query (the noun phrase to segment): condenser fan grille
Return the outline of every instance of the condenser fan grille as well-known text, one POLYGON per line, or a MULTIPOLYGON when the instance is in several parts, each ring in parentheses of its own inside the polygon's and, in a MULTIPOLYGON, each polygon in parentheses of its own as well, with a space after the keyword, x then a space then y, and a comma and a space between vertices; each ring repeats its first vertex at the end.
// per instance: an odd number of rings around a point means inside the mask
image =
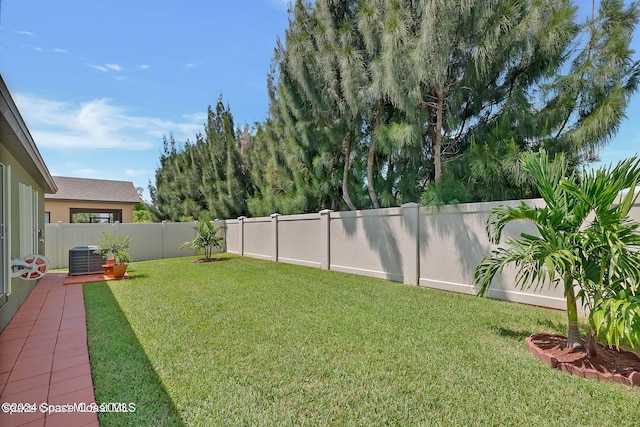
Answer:
POLYGON ((103 273, 104 271, 102 265, 106 263, 105 256, 95 253, 99 246, 78 246, 70 249, 69 252, 69 275, 77 275, 88 274, 103 273))

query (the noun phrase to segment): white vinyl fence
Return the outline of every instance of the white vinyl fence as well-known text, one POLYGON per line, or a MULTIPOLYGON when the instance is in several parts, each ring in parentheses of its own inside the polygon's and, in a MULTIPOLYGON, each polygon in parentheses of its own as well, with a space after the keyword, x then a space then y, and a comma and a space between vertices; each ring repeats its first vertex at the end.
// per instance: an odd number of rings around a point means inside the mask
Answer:
MULTIPOLYGON (((242 217, 225 221, 227 252, 263 259, 344 272, 403 282, 407 284, 471 294, 478 292, 472 285, 474 271, 479 261, 495 247, 487 239, 485 223, 492 208, 500 205, 517 206, 521 201, 465 204, 452 206, 426 207, 411 203, 395 208, 348 212, 334 212, 327 210, 312 214, 284 216, 274 214, 269 217, 253 218, 242 217)), ((562 289, 544 289, 539 292, 519 290, 514 285, 515 271, 505 270, 502 275, 495 278, 488 296, 495 298, 558 309, 566 309, 562 289)), ((506 227, 503 238, 523 232, 536 233, 533 225, 523 221, 515 221, 506 227)), ((640 205, 635 205, 631 216, 640 221, 640 205)), ((541 199, 525 201, 532 206, 544 206, 541 199)))
POLYGON ((187 248, 180 249, 181 244, 187 241, 191 241, 197 234, 193 228, 195 223, 174 223, 170 222, 154 223, 125 223, 103 224, 73 224, 58 222, 57 224, 45 224, 45 253, 51 264, 51 268, 67 268, 69 264, 69 250, 74 247, 96 245, 104 230, 110 230, 115 233, 121 233, 129 235, 132 239, 129 251, 133 261, 137 261, 194 255, 194 251, 187 248))
MULTIPOLYGON (((327 210, 312 214, 286 215, 273 214, 269 217, 231 219, 217 222, 223 229, 227 252, 261 259, 294 264, 391 280, 413 285, 470 294, 475 294, 477 290, 472 285, 473 274, 478 263, 494 246, 489 243, 484 225, 492 208, 500 205, 517 206, 521 201, 501 202, 464 204, 438 207, 425 207, 412 203, 395 208, 348 212, 335 212, 327 210)), ((190 249, 179 249, 182 243, 195 237, 194 223, 163 223, 149 224, 107 224, 114 232, 129 234, 132 238, 130 253, 134 261, 193 255, 190 249)), ((97 224, 58 224, 45 225, 46 254, 54 268, 68 268, 68 252, 75 246, 95 245, 106 225, 97 224)), ((506 270, 495 279, 488 296, 495 298, 564 310, 565 304, 562 289, 544 289, 539 292, 520 290, 513 285, 515 274, 513 270, 506 270)), ((505 228, 503 238, 523 232, 536 233, 533 225, 523 221, 514 221, 505 228)), ((640 221, 640 204, 635 204, 631 213, 632 218, 640 221)), ((530 206, 543 206, 542 199, 526 200, 530 206)))

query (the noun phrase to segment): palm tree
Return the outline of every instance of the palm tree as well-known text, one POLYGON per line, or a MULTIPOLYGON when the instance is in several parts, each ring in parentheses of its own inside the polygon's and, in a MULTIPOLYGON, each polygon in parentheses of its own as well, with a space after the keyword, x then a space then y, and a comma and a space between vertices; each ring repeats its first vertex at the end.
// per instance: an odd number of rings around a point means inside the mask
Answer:
POLYGON ((610 344, 618 346, 622 337, 634 345, 640 344, 640 300, 636 295, 640 281, 640 236, 638 232, 638 223, 629 219, 628 212, 638 196, 635 187, 640 180, 640 160, 633 158, 619 163, 613 168, 602 168, 589 172, 585 171, 580 179, 576 175, 566 176, 567 163, 561 154, 552 163, 543 150, 539 155, 530 153, 523 155, 522 166, 530 175, 547 206, 535 209, 523 202, 516 208, 503 206, 493 209, 486 224, 487 231, 491 242, 499 245, 505 225, 514 220, 528 220, 535 224, 538 235, 522 234, 518 237, 508 237, 504 245, 495 249, 479 263, 475 271, 474 284, 480 286, 479 295, 484 295, 491 285, 493 277, 511 263, 517 267, 516 285, 522 289, 539 288, 547 283, 553 286, 563 283, 567 306, 568 328, 567 347, 584 347, 578 328, 577 296, 590 309, 589 318, 591 328, 587 348, 591 356, 595 354, 595 338, 598 334, 610 344), (629 189, 620 204, 614 205, 620 192, 629 189), (576 295, 575 286, 580 290, 576 295))
POLYGON ((207 261, 212 260, 212 256, 214 248, 222 249, 224 239, 220 234, 220 230, 224 227, 216 227, 208 217, 202 217, 193 228, 197 233, 196 237, 192 240, 183 243, 179 248, 188 247, 193 250, 198 254, 204 249, 205 259, 207 261))
POLYGON ((640 178, 640 161, 634 157, 619 163, 616 167, 585 172, 582 180, 576 183, 565 180, 560 185, 570 196, 577 198, 579 202, 576 208, 594 216, 587 227, 582 226, 581 243, 577 247, 580 261, 574 275, 574 279, 580 288, 578 295, 590 313, 589 317, 590 329, 587 342, 587 350, 590 355, 595 355, 595 341, 597 334, 602 335, 607 343, 619 346, 621 339, 625 338, 633 344, 640 344, 640 299, 637 294, 640 283, 640 235, 638 222, 629 220, 629 211, 639 196, 636 187, 640 178), (622 196, 621 191, 627 192, 622 196))

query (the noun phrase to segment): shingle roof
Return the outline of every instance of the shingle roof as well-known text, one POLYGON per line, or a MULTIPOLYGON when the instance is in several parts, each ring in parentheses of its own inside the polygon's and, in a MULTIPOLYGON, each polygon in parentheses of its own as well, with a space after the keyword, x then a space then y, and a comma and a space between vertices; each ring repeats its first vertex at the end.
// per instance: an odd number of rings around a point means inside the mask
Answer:
POLYGON ((126 181, 105 180, 54 176, 53 179, 58 189, 57 193, 44 195, 46 200, 71 200, 91 202, 126 203, 139 203, 140 201, 138 194, 132 182, 126 181))

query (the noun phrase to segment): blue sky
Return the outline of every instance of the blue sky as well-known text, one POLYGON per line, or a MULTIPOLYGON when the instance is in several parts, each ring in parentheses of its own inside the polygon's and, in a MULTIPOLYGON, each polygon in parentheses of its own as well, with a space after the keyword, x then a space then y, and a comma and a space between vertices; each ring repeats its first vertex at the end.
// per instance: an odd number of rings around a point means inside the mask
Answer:
MULTIPOLYGON (((268 102, 266 79, 277 37, 283 36, 288 24, 287 0, 146 0, 0 0, 0 71, 51 173, 55 175, 132 181, 146 190, 149 179, 154 183, 154 174, 162 148, 162 137, 172 132, 179 143, 191 138, 204 129, 207 106, 215 104, 220 94, 231 109, 237 125, 261 121, 266 117, 268 102)), ((640 152, 640 93, 633 98, 618 136, 600 154, 603 163, 614 162, 640 152)), ((640 35, 637 31, 632 45, 640 59, 640 35)), ((590 1, 577 1, 590 5, 590 1)))
POLYGON ((1 4, 0 31, 0 71, 52 175, 133 181, 135 186, 147 187, 148 179, 154 180, 154 174, 162 148, 162 137, 172 132, 177 141, 194 140, 195 134, 203 131, 207 107, 215 104, 220 94, 229 106, 238 125, 264 120, 268 107, 266 79, 277 38, 283 36, 288 23, 287 0, 186 0, 182 1, 100 0, 2 0, 1 4))

